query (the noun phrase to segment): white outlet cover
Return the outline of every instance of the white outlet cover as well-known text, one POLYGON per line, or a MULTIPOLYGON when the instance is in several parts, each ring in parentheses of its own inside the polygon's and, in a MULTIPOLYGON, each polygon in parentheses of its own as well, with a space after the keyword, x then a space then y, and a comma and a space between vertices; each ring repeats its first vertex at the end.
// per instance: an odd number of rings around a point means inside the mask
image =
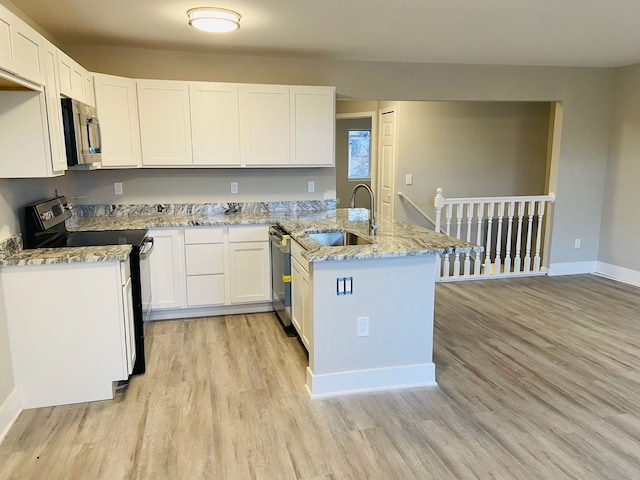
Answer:
POLYGON ((231 182, 230 186, 231 194, 237 194, 238 192, 238 182, 231 182))
POLYGON ((123 184, 120 182, 115 182, 114 185, 114 194, 117 195, 123 195, 123 184))
POLYGON ((405 184, 408 185, 412 185, 413 183, 413 175, 411 174, 406 174, 405 180, 405 184))
POLYGON ((311 193, 315 192, 315 182, 313 181, 308 181, 308 193, 311 193))

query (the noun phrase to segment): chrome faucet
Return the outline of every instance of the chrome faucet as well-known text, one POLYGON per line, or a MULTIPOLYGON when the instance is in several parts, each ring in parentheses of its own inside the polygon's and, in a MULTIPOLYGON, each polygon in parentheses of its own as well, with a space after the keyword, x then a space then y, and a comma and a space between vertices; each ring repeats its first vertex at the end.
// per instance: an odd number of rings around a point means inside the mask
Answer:
POLYGON ((375 236, 376 230, 378 229, 378 225, 376 223, 374 211, 375 202, 374 198, 374 194, 372 190, 369 185, 362 183, 355 185, 353 190, 349 206, 349 208, 355 208, 355 200, 357 191, 361 188, 363 188, 369 193, 370 199, 369 231, 371 236, 375 236))

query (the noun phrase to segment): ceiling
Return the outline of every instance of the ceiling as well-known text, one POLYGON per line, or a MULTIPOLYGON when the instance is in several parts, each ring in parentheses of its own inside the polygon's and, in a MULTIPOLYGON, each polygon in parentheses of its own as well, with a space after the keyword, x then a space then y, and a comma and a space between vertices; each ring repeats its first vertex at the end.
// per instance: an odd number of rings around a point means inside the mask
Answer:
POLYGON ((266 0, 108 0, 98 1, 76 0, 10 0, 65 46, 77 45, 124 46, 250 55, 266 55, 377 61, 483 64, 613 67, 640 63, 640 0, 266 0), (226 34, 208 34, 189 27, 186 21, 186 10, 200 6, 217 6, 238 11, 242 14, 241 30, 226 34))

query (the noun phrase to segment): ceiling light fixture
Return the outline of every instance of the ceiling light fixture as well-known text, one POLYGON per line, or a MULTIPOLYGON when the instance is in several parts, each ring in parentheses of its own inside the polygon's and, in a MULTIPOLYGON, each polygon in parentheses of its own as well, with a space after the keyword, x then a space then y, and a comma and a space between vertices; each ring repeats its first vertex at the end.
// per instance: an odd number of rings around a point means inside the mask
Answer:
POLYGON ((204 31, 218 33, 234 31, 240 28, 240 20, 241 16, 236 12, 226 9, 210 7, 202 7, 198 8, 190 9, 187 13, 190 25, 196 28, 204 31))

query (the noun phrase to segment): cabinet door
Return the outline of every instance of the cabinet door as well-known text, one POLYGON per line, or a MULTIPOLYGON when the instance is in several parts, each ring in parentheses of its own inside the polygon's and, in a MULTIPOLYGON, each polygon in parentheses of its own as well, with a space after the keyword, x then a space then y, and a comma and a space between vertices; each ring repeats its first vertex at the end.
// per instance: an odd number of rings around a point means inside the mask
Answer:
POLYGON ((301 324, 302 328, 301 339, 303 343, 307 348, 307 350, 311 353, 313 340, 313 293, 311 275, 302 268, 301 276, 302 284, 302 315, 301 324))
POLYGON ((137 86, 142 154, 142 161, 144 166, 183 166, 192 164, 191 128, 188 86, 187 82, 139 80, 137 86))
POLYGON ((150 258, 150 265, 152 300, 152 309, 182 308, 184 304, 184 279, 183 240, 182 231, 177 229, 152 229, 149 234, 154 238, 154 248, 150 258))
POLYGON ((335 164, 335 91, 333 87, 291 87, 291 164, 303 166, 330 166, 335 164))
POLYGON ((0 67, 8 71, 14 71, 13 48, 11 34, 12 25, 15 20, 15 16, 4 7, 5 6, 0 5, 0 67))
POLYGON ((41 84, 45 84, 45 72, 43 62, 43 49, 44 41, 43 37, 20 20, 16 20, 15 26, 12 30, 12 39, 14 58, 14 64, 16 73, 21 76, 36 83, 41 84))
POLYGON ((233 84, 218 83, 190 82, 189 87, 193 156, 193 164, 198 165, 223 166, 239 166, 241 162, 240 155, 240 138, 239 115, 238 86, 233 84))
POLYGON ((57 68, 57 48, 48 42, 46 42, 44 48, 44 60, 43 60, 46 77, 45 91, 47 106, 47 113, 49 128, 49 134, 51 143, 52 169, 54 174, 62 174, 67 168, 66 150, 64 139, 64 133, 61 114, 60 94, 58 81, 57 68))
POLYGON ((82 102, 85 102, 84 92, 85 86, 85 70, 66 54, 59 50, 58 53, 58 69, 60 93, 65 96, 73 98, 82 102))
POLYGON ((304 271, 296 259, 292 257, 291 260, 291 301, 292 323, 302 339, 302 331, 304 308, 303 281, 303 277, 304 271))
POLYGON ((290 161, 290 98, 289 87, 262 85, 248 85, 240 87, 241 97, 241 126, 243 134, 243 163, 248 166, 288 165, 290 161))
POLYGON ((99 113, 100 123, 104 146, 102 154, 102 167, 127 168, 138 167, 142 164, 141 156, 140 135, 138 115, 136 84, 135 80, 127 78, 100 74, 95 74, 94 78, 96 102, 99 113))
POLYGON ((250 242, 246 243, 229 243, 229 260, 230 270, 229 274, 230 292, 230 303, 267 302, 271 300, 270 275, 270 255, 268 242, 250 242))

